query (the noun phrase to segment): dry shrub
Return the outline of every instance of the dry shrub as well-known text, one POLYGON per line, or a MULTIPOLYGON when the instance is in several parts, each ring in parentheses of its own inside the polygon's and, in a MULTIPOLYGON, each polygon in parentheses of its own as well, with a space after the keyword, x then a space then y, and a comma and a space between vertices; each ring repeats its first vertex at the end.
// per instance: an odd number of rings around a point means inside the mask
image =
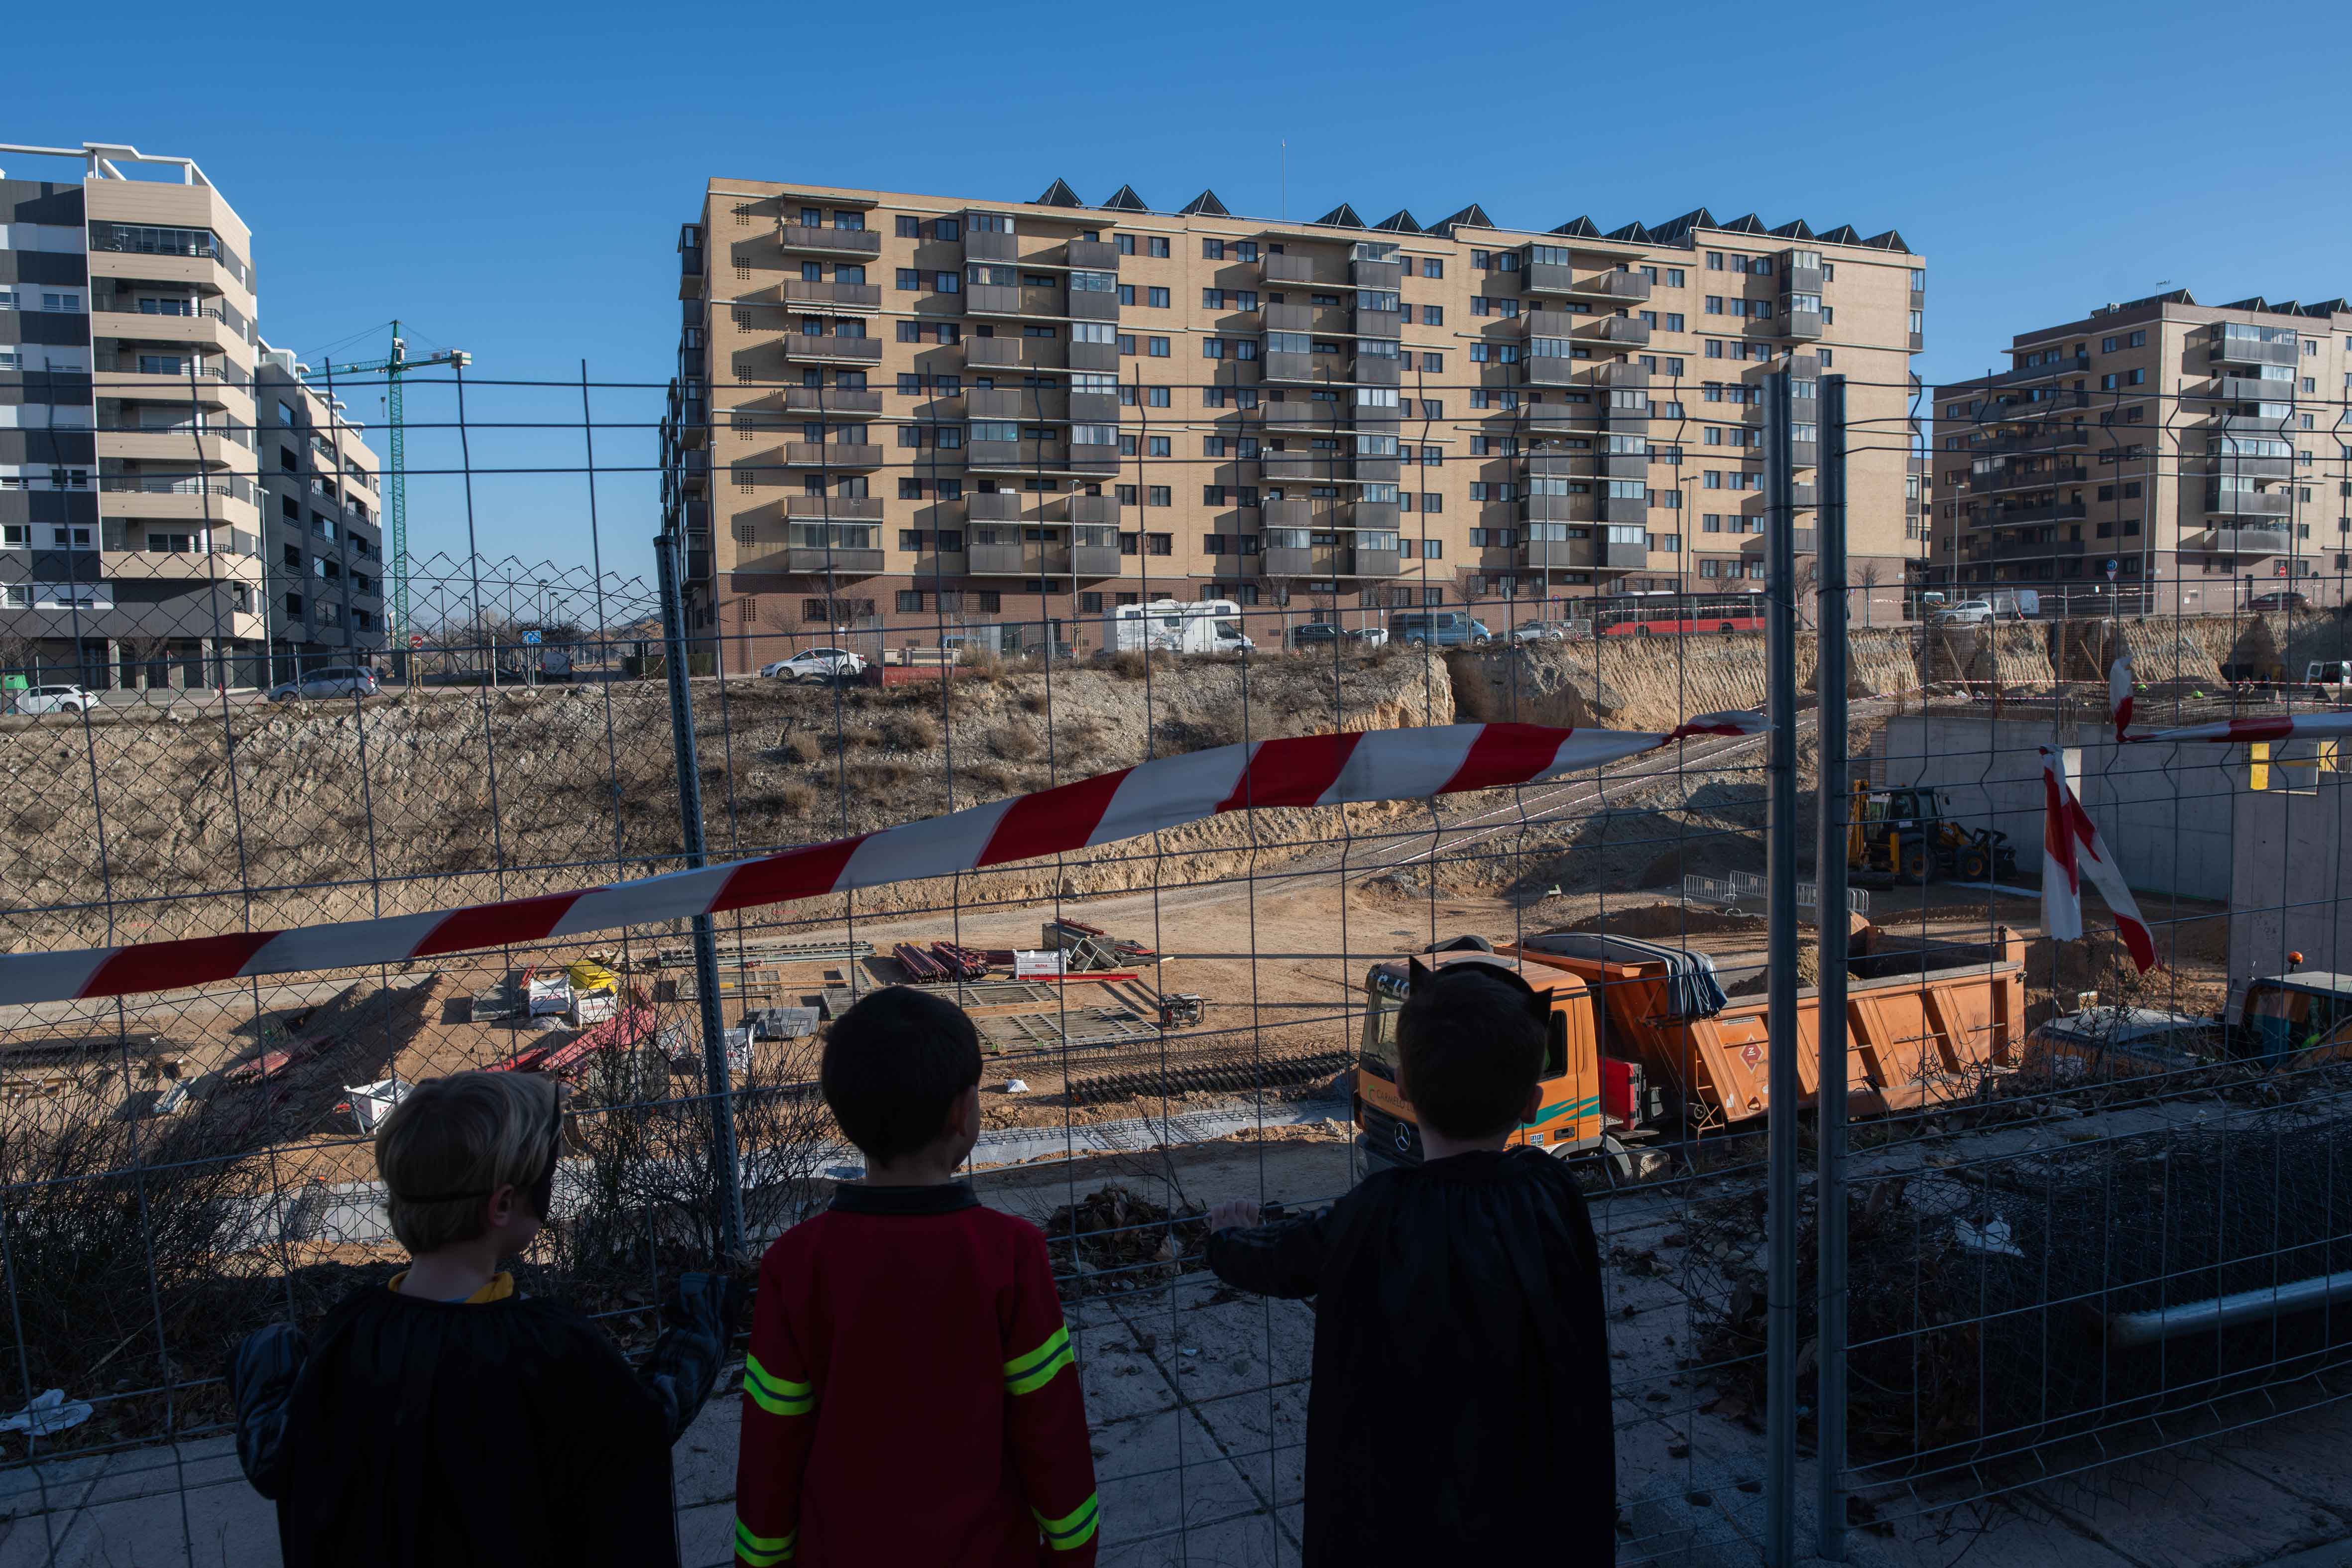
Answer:
POLYGON ((1032 690, 1022 693, 1016 700, 1019 707, 1024 710, 1034 715, 1045 714, 1049 706, 1048 695, 1043 690, 1032 690))
POLYGON ((818 748, 808 736, 788 733, 783 735, 772 753, 773 760, 806 767, 813 767, 818 760, 818 748))
POLYGON ((1112 656, 1108 666, 1113 673, 1123 679, 1143 679, 1150 671, 1172 669, 1176 665, 1172 656, 1163 653, 1140 650, 1123 650, 1112 656))
POLYGON ((880 743, 880 737, 873 728, 863 723, 845 723, 829 727, 821 732, 820 746, 825 755, 843 755, 862 747, 873 747, 880 743))
POLYGON ((926 752, 937 746, 940 740, 940 726, 929 712, 916 708, 890 714, 880 721, 876 730, 882 743, 889 750, 902 752, 926 752))
POLYGON ((850 765, 846 770, 846 783, 853 792, 874 793, 897 788, 918 775, 918 769, 894 760, 867 760, 850 765))
POLYGON ((1056 731, 1069 755, 1091 763, 1094 760, 1089 753, 1103 739, 1107 732, 1106 726, 1094 716, 1079 716, 1066 720, 1056 727, 1056 731))
POLYGON ((1239 719, 1220 715, 1162 719, 1158 727, 1158 734, 1162 752, 1171 753, 1192 752, 1234 743, 1243 739, 1239 719))
POLYGON ((786 816, 805 817, 817 809, 821 794, 813 784, 800 780, 788 780, 769 790, 745 795, 741 802, 748 810, 771 812, 786 816))
POLYGON ((1034 729, 1026 723, 1016 721, 992 730, 985 738, 985 744, 992 754, 1003 760, 1020 762, 1034 759, 1044 752, 1044 743, 1034 729))
POLYGON ((988 761, 967 763, 959 763, 956 772, 958 779, 973 794, 982 798, 995 798, 1013 792, 1015 782, 1013 775, 1004 769, 988 761))

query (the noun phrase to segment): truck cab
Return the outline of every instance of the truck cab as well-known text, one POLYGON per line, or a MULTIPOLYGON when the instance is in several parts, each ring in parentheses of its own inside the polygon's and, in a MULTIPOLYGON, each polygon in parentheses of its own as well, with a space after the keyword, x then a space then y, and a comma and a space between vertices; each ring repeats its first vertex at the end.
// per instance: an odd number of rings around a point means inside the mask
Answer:
POLYGON ((2227 1016, 2234 1047, 2241 1055, 2270 1058, 2293 1058, 2294 1067, 2352 1058, 2352 974, 2295 970, 2286 973, 2252 978, 2231 1003, 2227 1016))
MULTIPOLYGON (((1478 951, 1431 955, 1432 965, 1475 963, 1512 969, 1551 1002, 1546 1058, 1540 1081, 1543 1100, 1535 1117, 1514 1131, 1509 1141, 1568 1157, 1601 1149, 1606 1135, 1633 1130, 1647 1101, 1640 1063, 1602 1057, 1599 1049, 1593 998, 1585 982, 1574 974, 1478 951)), ((1423 1155, 1415 1113, 1400 1088, 1396 1034, 1399 1013, 1409 990, 1409 964, 1399 959, 1371 966, 1364 982, 1366 1007, 1357 1066, 1353 1071, 1353 1107, 1360 1150, 1377 1164, 1418 1165, 1423 1155)))

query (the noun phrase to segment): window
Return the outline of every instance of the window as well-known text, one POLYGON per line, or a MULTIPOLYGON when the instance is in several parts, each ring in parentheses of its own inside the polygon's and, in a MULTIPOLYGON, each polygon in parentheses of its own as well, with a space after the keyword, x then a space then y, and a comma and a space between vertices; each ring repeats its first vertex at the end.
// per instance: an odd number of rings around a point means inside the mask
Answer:
POLYGON ((1153 336, 1147 339, 1148 357, 1170 357, 1171 351, 1170 347, 1171 340, 1163 336, 1153 336))
POLYGON ((1171 437, 1150 437, 1148 455, 1156 458, 1163 458, 1172 456, 1171 437))
POLYGON ((1154 385, 1146 388, 1146 405, 1150 407, 1171 407, 1171 389, 1166 385, 1154 385))
POLYGON ((1118 255, 1136 255, 1136 237, 1127 233, 1118 233, 1114 238, 1115 250, 1118 255))
POLYGON ((1137 353, 1137 340, 1132 334, 1118 334, 1115 341, 1118 353, 1123 356, 1134 356, 1137 353))
POLYGON ((1225 258, 1226 248, 1225 242, 1220 238, 1204 237, 1202 242, 1202 256, 1204 259, 1222 260, 1225 258))
MULTIPOLYGON (((1425 560, 1436 560, 1444 558, 1444 542, 1442 538, 1425 538, 1419 542, 1421 545, 1420 558, 1425 560)), ((1424 510, 1437 510, 1424 504, 1424 510)), ((1424 497, 1424 502, 1433 498, 1424 497)))
POLYGON ((1131 307, 1137 303, 1135 286, 1122 283, 1117 286, 1117 292, 1119 304, 1124 307, 1131 307))
POLYGON ((1709 251, 1706 256, 1706 269, 1713 271, 1723 271, 1725 260, 1724 253, 1709 251))
POLYGON ((1172 534, 1161 532, 1143 534, 1146 555, 1163 557, 1172 555, 1172 534))
POLYGON ((1710 295, 1704 298, 1704 313, 1710 315, 1724 314, 1724 297, 1710 295))
MULTIPOLYGON (((1147 490, 1147 505, 1155 508, 1164 508, 1171 505, 1171 488, 1167 486, 1150 486, 1147 490)), ((1161 551, 1155 553, 1166 553, 1161 551)))
POLYGON ((1147 254, 1151 258, 1165 258, 1171 256, 1171 241, 1165 237, 1149 237, 1147 247, 1147 254))
POLYGON ((1443 495, 1438 492, 1422 492, 1420 499, 1420 510, 1425 513, 1439 513, 1443 511, 1443 495))
POLYGON ((1170 308, 1171 297, 1170 290, 1163 287, 1147 288, 1146 296, 1147 308, 1166 309, 1170 308))
MULTIPOLYGON (((1433 373, 1442 373, 1444 369, 1444 357, 1442 353, 1424 353, 1422 356, 1422 367, 1423 371, 1433 373)), ((1513 350, 1517 349, 1518 345, 1507 344, 1498 346, 1513 350)), ((1516 353, 1508 357, 1516 359, 1516 353)))

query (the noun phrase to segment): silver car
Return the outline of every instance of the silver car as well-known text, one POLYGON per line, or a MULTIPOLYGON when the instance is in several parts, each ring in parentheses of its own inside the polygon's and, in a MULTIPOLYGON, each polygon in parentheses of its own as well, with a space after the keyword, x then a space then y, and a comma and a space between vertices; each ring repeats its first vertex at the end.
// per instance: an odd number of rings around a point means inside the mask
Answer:
POLYGON ((360 698, 376 695, 381 686, 373 671, 362 667, 321 667, 272 688, 268 697, 271 702, 344 697, 360 698))

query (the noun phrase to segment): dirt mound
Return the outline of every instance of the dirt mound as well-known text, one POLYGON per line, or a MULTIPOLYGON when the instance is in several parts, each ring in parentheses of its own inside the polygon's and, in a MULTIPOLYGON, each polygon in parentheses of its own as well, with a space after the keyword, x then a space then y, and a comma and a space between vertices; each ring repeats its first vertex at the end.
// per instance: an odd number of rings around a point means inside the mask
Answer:
MULTIPOLYGON (((1811 986, 1819 984, 1820 970, 1818 949, 1809 944, 1801 943, 1798 949, 1797 964, 1801 985, 1811 986)), ((1769 973, 1759 970, 1725 989, 1727 996, 1763 995, 1769 994, 1769 973)))
POLYGON ((1767 924, 1760 917, 1691 905, 1661 902, 1630 908, 1609 910, 1566 926, 1551 928, 1553 931, 1591 932, 1647 940, 1730 931, 1761 933, 1767 924))

